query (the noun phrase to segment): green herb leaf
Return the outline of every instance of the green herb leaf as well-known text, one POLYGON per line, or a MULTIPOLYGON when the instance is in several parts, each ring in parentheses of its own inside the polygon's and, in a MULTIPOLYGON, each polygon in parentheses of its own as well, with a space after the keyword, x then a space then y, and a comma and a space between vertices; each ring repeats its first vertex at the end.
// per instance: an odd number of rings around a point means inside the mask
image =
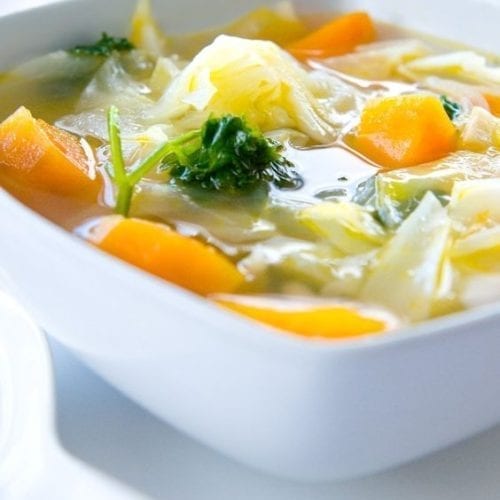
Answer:
POLYGON ((171 177, 182 184, 208 190, 235 193, 251 190, 264 183, 271 183, 281 188, 295 189, 302 185, 302 179, 293 169, 293 164, 281 155, 281 146, 265 137, 258 131, 250 127, 241 117, 227 115, 220 118, 210 118, 198 132, 190 135, 189 140, 182 136, 173 143, 171 152, 164 160, 161 168, 168 171, 171 177))
POLYGON ((117 190, 115 211, 124 216, 128 215, 135 186, 148 172, 161 163, 160 170, 167 171, 171 177, 182 184, 233 194, 253 189, 265 183, 271 183, 281 188, 296 189, 302 185, 302 179, 293 169, 294 165, 281 155, 281 146, 266 138, 259 132, 249 127, 241 118, 229 115, 221 118, 210 118, 201 129, 189 132, 161 145, 141 162, 131 171, 127 171, 123 157, 117 107, 110 106, 107 118, 111 153, 112 177, 117 190))
POLYGON ((442 104, 450 120, 454 120, 460 115, 462 111, 462 107, 457 102, 450 100, 447 96, 443 95, 440 98, 442 104))
POLYGON ((95 56, 108 57, 115 51, 121 52, 125 51, 129 51, 135 48, 133 44, 127 38, 119 38, 110 36, 103 32, 100 40, 93 44, 89 45, 78 45, 68 51, 72 54, 79 56, 95 56))

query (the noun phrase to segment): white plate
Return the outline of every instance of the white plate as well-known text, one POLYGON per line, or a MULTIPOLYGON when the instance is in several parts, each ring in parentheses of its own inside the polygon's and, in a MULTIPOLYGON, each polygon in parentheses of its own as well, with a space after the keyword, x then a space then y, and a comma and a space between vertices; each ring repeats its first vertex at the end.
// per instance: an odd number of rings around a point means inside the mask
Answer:
POLYGON ((60 447, 55 434, 52 389, 52 373, 49 351, 42 333, 22 309, 22 308, 0 289, 0 499, 5 500, 89 500, 138 500, 142 497, 69 456, 60 447))
MULTIPOLYGON (((96 251, 35 214, 2 192, 0 196, 0 262, 15 282, 20 295, 43 326, 113 384, 160 417, 207 444, 239 460, 272 473, 310 480, 338 478, 365 474, 393 466, 451 444, 500 421, 500 345, 498 305, 451 316, 388 335, 336 343, 313 342, 273 332, 225 312, 183 290, 146 275, 96 251)), ((38 53, 95 38, 102 30, 125 34, 133 0, 81 0, 26 12, 0 20, 0 65, 4 66, 38 53)), ((463 34, 467 41, 488 49, 496 45, 497 26, 500 22, 500 9, 491 3, 469 0, 458 3, 441 0, 416 2, 401 7, 398 1, 313 2, 314 7, 368 6, 377 17, 448 36, 463 34), (465 31, 464 19, 474 20, 465 31)), ((220 21, 252 7, 256 2, 215 0, 207 4, 201 0, 157 4, 157 11, 167 26, 183 29, 191 25, 220 21)))

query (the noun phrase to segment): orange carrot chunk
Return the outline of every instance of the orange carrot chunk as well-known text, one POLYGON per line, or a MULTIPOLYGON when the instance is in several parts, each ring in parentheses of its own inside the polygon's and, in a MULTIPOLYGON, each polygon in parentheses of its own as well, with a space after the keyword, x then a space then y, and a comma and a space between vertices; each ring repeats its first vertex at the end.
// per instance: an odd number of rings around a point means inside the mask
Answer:
POLYGON ((437 97, 425 94, 416 94, 374 99, 367 103, 361 115, 360 123, 356 134, 352 142, 353 146, 370 159, 384 167, 393 168, 413 166, 441 158, 456 149, 457 137, 456 129, 446 113, 442 104, 437 97))
POLYGON ((219 292, 232 292, 243 283, 244 278, 231 261, 214 248, 194 239, 181 235, 163 224, 133 218, 127 219, 117 216, 103 218, 94 232, 94 237, 90 239, 101 249, 152 274, 202 295, 219 292))
POLYGON ((35 119, 26 107, 21 107, 0 124, 0 174, 7 178, 38 189, 62 195, 66 195, 86 199, 91 199, 96 197, 100 189, 100 182, 96 177, 95 169, 91 165, 82 145, 76 137, 69 133, 48 124, 42 120, 35 119))
POLYGON ((490 108, 490 112, 495 116, 500 117, 500 94, 492 93, 485 93, 483 94, 490 108))
POLYGON ((353 12, 336 18, 320 28, 306 36, 288 45, 287 50, 299 60, 306 60, 310 58, 325 58, 333 56, 345 54, 354 50, 357 45, 373 42, 376 38, 376 32, 374 24, 370 16, 364 12, 353 12))
POLYGON ((302 336, 333 339, 347 338, 361 335, 381 333, 390 329, 393 325, 390 320, 350 305, 336 303, 329 305, 320 305, 316 303, 290 301, 277 299, 225 295, 212 297, 220 305, 250 318, 278 329, 296 333, 302 336))

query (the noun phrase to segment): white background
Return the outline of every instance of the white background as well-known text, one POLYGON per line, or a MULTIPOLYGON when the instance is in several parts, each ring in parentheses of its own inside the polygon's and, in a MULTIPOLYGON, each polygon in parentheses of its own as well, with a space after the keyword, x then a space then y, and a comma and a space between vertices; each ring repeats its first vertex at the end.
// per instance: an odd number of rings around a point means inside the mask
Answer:
MULTIPOLYGON (((128 400, 84 367, 61 346, 52 343, 55 363, 58 410, 58 428, 62 442, 69 452, 151 496, 152 498, 170 500, 459 500, 500 500, 500 426, 462 444, 391 472, 354 481, 316 485, 296 484, 260 475, 228 460, 181 435, 128 400)), ((47 0, 0 0, 0 14, 47 2, 47 0)))

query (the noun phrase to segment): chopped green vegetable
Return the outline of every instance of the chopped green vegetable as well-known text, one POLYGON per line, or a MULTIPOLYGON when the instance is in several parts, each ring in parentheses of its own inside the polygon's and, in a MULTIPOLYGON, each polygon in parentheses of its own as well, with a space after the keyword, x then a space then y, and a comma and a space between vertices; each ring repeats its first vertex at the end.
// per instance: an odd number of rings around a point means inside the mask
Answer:
POLYGON ((78 45, 71 49, 69 52, 74 55, 97 56, 106 57, 110 55, 115 51, 121 52, 125 51, 129 51, 135 48, 133 44, 128 39, 109 36, 107 33, 103 32, 100 40, 93 44, 89 45, 78 45))
POLYGON ((208 120, 200 130, 191 131, 161 145, 141 162, 133 171, 127 172, 123 158, 117 107, 111 106, 108 112, 108 130, 111 152, 112 174, 117 190, 115 211, 124 216, 128 215, 135 185, 153 168, 163 161, 161 169, 168 171, 171 177, 183 184, 201 187, 202 189, 222 191, 231 194, 256 188, 264 182, 270 182, 282 188, 298 188, 303 181, 293 169, 293 164, 281 155, 279 146, 248 126, 241 118, 229 115, 218 119, 214 118, 208 120))
POLYGON ((172 151, 164 160, 162 169, 168 171, 171 177, 181 184, 198 187, 207 190, 234 193, 251 190, 264 183, 271 183, 281 188, 293 189, 302 186, 302 179, 293 169, 293 164, 281 155, 281 146, 265 137, 258 131, 250 127, 242 118, 230 114, 219 118, 210 118, 199 131, 192 132, 179 138, 182 142, 177 148, 172 143, 172 151))
POLYGON ((462 107, 456 102, 451 100, 443 94, 440 98, 442 104, 450 120, 454 120, 459 116, 462 111, 462 107))
POLYGON ((135 186, 141 179, 169 153, 171 146, 175 141, 161 145, 149 155, 132 171, 128 172, 125 165, 121 143, 120 130, 118 122, 118 110, 114 105, 109 108, 107 120, 110 144, 112 169, 112 176, 117 189, 117 193, 115 211, 123 216, 127 216, 129 212, 132 197, 135 186))

